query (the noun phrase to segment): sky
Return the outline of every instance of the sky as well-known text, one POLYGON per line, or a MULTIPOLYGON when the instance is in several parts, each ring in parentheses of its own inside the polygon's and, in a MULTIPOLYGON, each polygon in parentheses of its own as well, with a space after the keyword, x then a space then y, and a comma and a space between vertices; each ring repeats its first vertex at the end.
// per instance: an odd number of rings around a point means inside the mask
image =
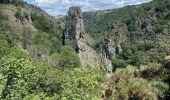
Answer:
POLYGON ((149 2, 152 0, 24 0, 28 3, 33 4, 41 8, 51 15, 55 16, 60 15, 66 15, 68 11, 69 7, 74 6, 79 6, 81 7, 83 11, 92 11, 108 9, 118 8, 129 5, 137 5, 143 3, 149 2))

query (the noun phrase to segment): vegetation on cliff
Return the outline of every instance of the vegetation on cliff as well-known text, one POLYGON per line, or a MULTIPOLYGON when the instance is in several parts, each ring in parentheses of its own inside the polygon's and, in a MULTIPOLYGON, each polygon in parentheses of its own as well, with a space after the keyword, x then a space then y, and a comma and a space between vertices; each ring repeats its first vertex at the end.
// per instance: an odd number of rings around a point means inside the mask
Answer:
POLYGON ((150 62, 163 63, 163 58, 168 55, 170 50, 169 39, 169 32, 170 22, 169 18, 170 2, 169 0, 154 0, 150 2, 145 4, 133 6, 129 6, 118 9, 109 10, 103 11, 89 12, 85 12, 84 15, 85 29, 88 34, 97 40, 96 46, 97 44, 101 42, 103 38, 112 39, 116 44, 120 44, 122 48, 122 53, 118 55, 117 59, 123 59, 129 64, 136 66, 140 66, 140 64, 144 64, 150 62))
POLYGON ((91 46, 98 50, 99 50, 99 45, 104 38, 107 40, 111 39, 115 42, 113 44, 120 44, 121 52, 112 57, 108 56, 112 61, 113 69, 113 73, 112 77, 108 78, 103 70, 94 66, 88 68, 84 68, 81 63, 79 56, 72 47, 62 44, 62 35, 63 30, 60 24, 57 23, 56 19, 50 16, 39 8, 28 4, 21 0, 1 0, 0 3, 0 99, 5 100, 43 100, 41 99, 50 100, 97 100, 101 99, 112 100, 114 99, 119 100, 139 100, 143 99, 152 100, 168 100, 170 97, 169 87, 170 81, 169 83, 170 78, 169 61, 165 61, 164 57, 170 53, 169 37, 170 17, 170 0, 154 0, 150 3, 137 6, 128 6, 123 8, 105 11, 89 12, 84 13, 84 18, 86 30, 96 41, 96 45, 91 46))

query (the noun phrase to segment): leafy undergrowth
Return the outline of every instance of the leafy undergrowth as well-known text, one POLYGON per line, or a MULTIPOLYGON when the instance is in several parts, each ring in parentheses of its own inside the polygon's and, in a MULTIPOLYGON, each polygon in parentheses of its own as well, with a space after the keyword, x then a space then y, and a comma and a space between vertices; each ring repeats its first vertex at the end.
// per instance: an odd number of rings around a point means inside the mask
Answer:
POLYGON ((163 99, 165 98, 165 94, 164 94, 168 89, 169 88, 167 84, 166 84, 161 80, 160 76, 164 76, 164 73, 160 71, 162 69, 158 67, 158 65, 154 68, 152 68, 156 66, 154 65, 151 67, 145 67, 143 66, 139 69, 129 66, 127 68, 123 69, 117 69, 116 71, 111 78, 109 82, 106 86, 103 92, 102 97, 105 100, 154 100, 163 99), (151 72, 147 74, 146 71, 150 71, 151 72), (151 69, 153 70, 150 70, 151 69), (159 76, 156 76, 157 75, 159 76))
POLYGON ((85 70, 82 68, 71 68, 67 71, 63 71, 53 67, 47 64, 37 63, 36 63, 24 58, 17 59, 11 56, 4 56, 0 61, 0 99, 5 100, 58 100, 98 100, 100 97, 101 84, 105 81, 105 74, 99 69, 91 69, 85 70))

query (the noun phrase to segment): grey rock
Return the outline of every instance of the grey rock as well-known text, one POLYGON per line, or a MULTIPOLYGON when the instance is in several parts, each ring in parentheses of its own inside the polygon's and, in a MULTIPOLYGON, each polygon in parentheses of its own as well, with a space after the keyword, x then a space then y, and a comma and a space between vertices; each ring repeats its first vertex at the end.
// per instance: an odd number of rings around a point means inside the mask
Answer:
POLYGON ((82 15, 82 11, 80 7, 74 6, 69 9, 68 16, 66 18, 65 28, 63 37, 64 41, 65 46, 66 45, 68 45, 72 46, 79 55, 82 63, 83 68, 84 67, 89 67, 98 66, 99 68, 100 64, 100 57, 95 50, 94 50, 88 45, 92 45, 91 42, 92 42, 92 38, 88 35, 85 33, 83 20, 82 15))
POLYGON ((112 74, 112 62, 111 61, 112 57, 115 57, 116 53, 116 47, 113 41, 112 42, 110 38, 109 40, 107 39, 103 39, 101 45, 100 46, 101 64, 102 65, 104 70, 106 71, 109 76, 112 74))

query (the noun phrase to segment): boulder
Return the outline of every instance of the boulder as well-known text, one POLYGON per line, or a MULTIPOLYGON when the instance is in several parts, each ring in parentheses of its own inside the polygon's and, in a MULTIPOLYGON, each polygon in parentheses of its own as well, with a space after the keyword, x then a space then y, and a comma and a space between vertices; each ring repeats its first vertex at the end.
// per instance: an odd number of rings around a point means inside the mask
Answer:
POLYGON ((170 55, 168 56, 167 57, 166 55, 165 60, 170 62, 170 55))
POLYGON ((170 56, 167 56, 166 55, 165 60, 164 68, 170 70, 170 56))

